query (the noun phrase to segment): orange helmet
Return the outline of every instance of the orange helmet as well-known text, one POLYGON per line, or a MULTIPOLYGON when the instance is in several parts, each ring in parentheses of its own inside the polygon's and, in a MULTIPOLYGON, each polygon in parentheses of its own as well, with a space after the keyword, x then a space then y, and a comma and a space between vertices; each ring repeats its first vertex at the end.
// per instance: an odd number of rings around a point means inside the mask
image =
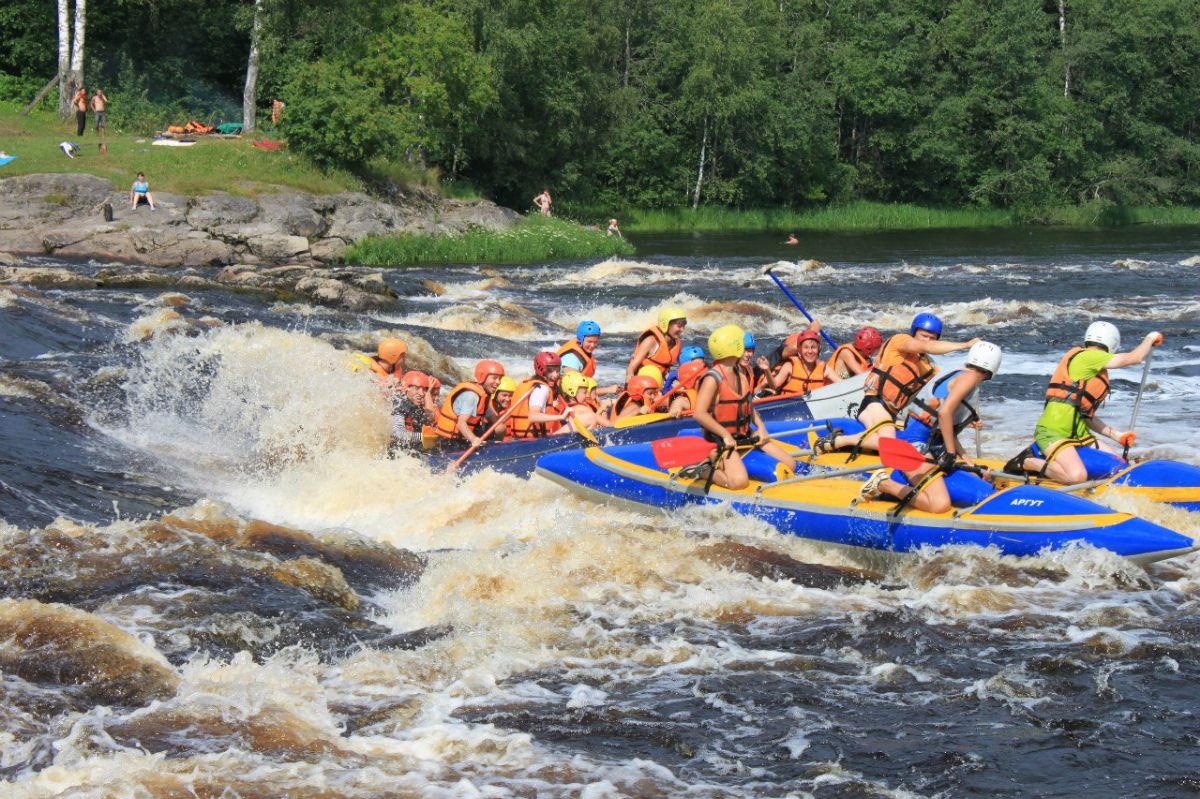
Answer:
POLYGON ((686 388, 693 388, 701 376, 709 369, 703 361, 691 361, 679 367, 677 378, 678 382, 686 388))
POLYGON ((437 399, 442 385, 440 381, 436 377, 430 376, 430 384, 429 388, 430 394, 435 400, 437 399))
POLYGON ((407 352, 407 346, 405 342, 398 338, 385 338, 379 342, 377 353, 380 360, 390 364, 396 364, 407 352))
POLYGON ((404 387, 414 386, 426 389, 430 388, 430 380, 429 376, 422 372, 414 370, 406 373, 403 377, 401 382, 404 387))
POLYGON ((478 362, 475 367, 474 372, 475 381, 481 383, 490 375, 505 376, 505 371, 503 365, 494 360, 486 359, 478 362))
POLYGON ((642 399, 647 391, 654 390, 658 390, 660 386, 659 382, 652 377, 641 375, 637 375, 630 379, 626 388, 627 393, 634 399, 642 399))

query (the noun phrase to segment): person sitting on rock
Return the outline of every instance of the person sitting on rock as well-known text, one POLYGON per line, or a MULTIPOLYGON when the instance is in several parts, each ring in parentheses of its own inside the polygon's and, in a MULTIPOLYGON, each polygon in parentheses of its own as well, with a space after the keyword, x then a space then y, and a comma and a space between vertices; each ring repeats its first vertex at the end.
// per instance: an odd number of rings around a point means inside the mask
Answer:
POLYGON ((143 200, 149 205, 151 212, 156 210, 152 196, 147 182, 144 173, 139 172, 131 187, 130 196, 131 206, 131 210, 135 210, 143 200))

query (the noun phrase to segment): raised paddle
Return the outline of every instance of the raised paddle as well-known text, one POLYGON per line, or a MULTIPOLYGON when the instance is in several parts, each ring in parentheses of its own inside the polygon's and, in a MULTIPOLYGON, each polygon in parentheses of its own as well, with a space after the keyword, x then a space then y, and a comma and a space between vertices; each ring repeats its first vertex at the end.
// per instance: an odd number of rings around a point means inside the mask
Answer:
POLYGON ((465 461, 486 442, 492 433, 508 420, 512 413, 528 401, 533 389, 532 388, 517 399, 513 401, 509 407, 480 437, 480 442, 472 446, 447 468, 447 473, 452 473, 465 461))
MULTIPOLYGON (((1148 377, 1151 364, 1151 357, 1153 353, 1153 348, 1147 353, 1144 363, 1143 372, 1133 407, 1130 421, 1128 429, 1131 433, 1134 430, 1143 394, 1148 381, 1148 377)), ((1124 445, 1122 458, 1127 461, 1130 447, 1133 442, 1131 441, 1124 445)), ((1156 347, 1162 340, 1161 333, 1155 345, 1156 347)))
MULTIPOLYGON (((762 274, 770 276, 775 283, 783 292, 795 306, 810 322, 814 321, 813 317, 793 294, 773 272, 776 265, 772 264, 762 268, 762 274)), ((823 338, 832 348, 836 349, 838 345, 828 334, 823 328, 820 333, 823 338)))
POLYGON ((569 418, 569 423, 574 432, 592 444, 598 444, 599 442, 595 434, 572 414, 569 418))

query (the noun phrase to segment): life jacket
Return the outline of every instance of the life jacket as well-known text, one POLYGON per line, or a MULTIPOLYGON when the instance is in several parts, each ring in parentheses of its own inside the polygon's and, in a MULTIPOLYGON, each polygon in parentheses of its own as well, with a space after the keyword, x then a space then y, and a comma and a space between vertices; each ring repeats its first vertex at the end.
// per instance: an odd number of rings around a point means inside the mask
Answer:
POLYGON ((936 368, 927 355, 909 356, 892 346, 896 340, 895 336, 888 339, 880 353, 877 365, 872 368, 865 383, 864 394, 866 398, 878 398, 893 417, 899 413, 936 373, 936 368))
POLYGON ((828 363, 834 365, 835 373, 841 378, 845 379, 850 377, 854 374, 839 361, 840 357, 843 352, 848 352, 855 363, 864 370, 871 366, 871 360, 858 351, 851 343, 846 343, 837 347, 829 359, 828 363))
POLYGON ((595 358, 584 350, 575 340, 571 340, 561 345, 557 352, 560 357, 571 354, 577 357, 584 366, 581 373, 589 377, 594 377, 596 366, 595 358))
POLYGON ((355 354, 353 358, 353 363, 351 367, 355 372, 360 371, 361 366, 364 366, 383 379, 394 377, 393 373, 387 371, 385 367, 374 357, 368 354, 359 352, 355 354))
POLYGON ((406 397, 401 397, 395 401, 393 416, 402 417, 405 430, 409 432, 416 432, 421 430, 423 426, 428 424, 429 420, 427 412, 424 407, 414 403, 406 397))
POLYGON ((438 411, 434 426, 435 433, 441 438, 463 440, 457 429, 458 417, 453 409, 454 402, 461 393, 468 392, 475 394, 478 400, 475 412, 467 418, 467 424, 475 435, 483 434, 489 425, 486 418, 489 405, 489 396, 480 383, 464 382, 455 386, 449 393, 438 411))
MULTIPOLYGON (((499 420, 499 419, 508 409, 512 407, 511 403, 505 408, 499 408, 496 404, 496 392, 489 398, 486 416, 487 427, 489 427, 499 420)), ((506 420, 504 426, 505 432, 502 440, 507 441, 512 438, 512 418, 510 415, 506 420)), ((494 441, 498 439, 494 433, 491 439, 494 441)))
POLYGON ((634 400, 630 394, 623 390, 612 405, 610 411, 610 419, 614 424, 620 417, 621 411, 625 409, 631 401, 636 403, 640 406, 644 406, 644 402, 640 400, 634 400))
POLYGON ((682 349, 682 344, 680 340, 671 340, 656 326, 652 326, 642 333, 638 338, 636 347, 640 345, 648 336, 654 338, 657 344, 657 348, 646 357, 645 362, 650 363, 658 367, 662 375, 666 375, 672 366, 677 363, 682 349))
POLYGON ((704 380, 711 375, 719 378, 718 392, 711 410, 713 418, 735 437, 748 437, 753 419, 752 388, 746 371, 738 367, 728 373, 721 364, 715 364, 700 380, 704 380), (735 378, 738 384, 736 389, 733 385, 735 378))
MULTIPOLYGON (((956 370, 926 385, 913 400, 908 412, 908 421, 916 420, 930 429, 930 445, 943 443, 937 416, 938 410, 950 393, 950 383, 956 376, 963 374, 964 370, 956 370)), ((975 405, 978 397, 979 386, 975 386, 959 405, 955 412, 953 427, 956 435, 979 418, 975 405)))
POLYGON ((805 394, 816 388, 822 387, 827 384, 825 375, 826 363, 818 360, 811 372, 801 358, 797 355, 788 359, 791 368, 788 380, 780 390, 780 394, 787 395, 805 394))
POLYGON ((668 411, 676 398, 685 395, 689 402, 689 406, 687 410, 683 411, 683 415, 690 417, 697 406, 697 401, 698 391, 693 388, 688 388, 681 386, 677 386, 667 394, 662 395, 656 405, 656 411, 660 408, 664 412, 668 411))
POLYGON ((1074 357, 1086 348, 1076 347, 1069 350, 1059 362, 1050 380, 1045 396, 1047 402, 1061 402, 1074 406, 1084 418, 1091 419, 1106 398, 1110 387, 1108 370, 1104 369, 1096 376, 1087 380, 1073 382, 1069 375, 1069 366, 1074 357))
MULTIPOLYGON (((535 423, 530 421, 530 402, 525 401, 511 414, 508 421, 512 436, 516 439, 541 438, 552 434, 562 426, 562 422, 539 422, 535 423)), ((547 404, 543 412, 548 414, 561 413, 565 408, 564 400, 553 387, 539 378, 534 377, 526 380, 519 384, 514 395, 514 401, 532 391, 538 386, 545 386, 549 391, 547 404)))

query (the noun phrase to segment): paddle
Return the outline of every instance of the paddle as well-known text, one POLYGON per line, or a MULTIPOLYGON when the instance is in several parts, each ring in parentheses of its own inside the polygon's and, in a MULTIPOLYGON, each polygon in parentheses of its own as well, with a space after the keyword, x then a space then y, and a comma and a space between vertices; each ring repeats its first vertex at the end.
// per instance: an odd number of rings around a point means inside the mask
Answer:
POLYGON ((448 473, 453 472, 477 450, 486 442, 492 433, 508 420, 511 415, 522 405, 528 401, 533 389, 532 388, 520 397, 512 402, 509 407, 480 437, 480 442, 472 446, 447 468, 448 473))
POLYGON ((716 444, 701 437, 693 436, 681 436, 657 440, 651 443, 651 451, 657 466, 663 469, 668 469, 695 465, 710 456, 716 448, 716 444))
MULTIPOLYGON (((795 306, 810 322, 814 321, 813 317, 792 293, 773 272, 775 265, 773 264, 763 268, 762 274, 768 275, 790 300, 795 306)), ((833 340, 823 328, 820 333, 824 340, 834 349, 839 345, 833 340)))
POLYGON ((586 440, 593 444, 598 444, 599 442, 595 434, 573 415, 569 417, 569 423, 574 432, 586 440))
POLYGON ((651 413, 619 418, 614 424, 615 429, 623 429, 628 428, 672 418, 669 413, 651 413))
MULTIPOLYGON (((1142 377, 1136 396, 1132 411, 1131 418, 1128 429, 1131 433, 1134 430, 1144 391, 1147 384, 1153 350, 1151 349, 1147 354, 1145 359, 1142 377)), ((1124 446, 1122 458, 1127 461, 1130 447, 1133 442, 1131 441, 1124 446)))
MULTIPOLYGON (((886 437, 879 439, 879 451, 880 459, 884 466, 902 471, 913 471, 925 464, 935 464, 939 462, 923 454, 908 442, 895 438, 886 437)), ((956 463, 953 469, 969 471, 980 475, 986 470, 982 468, 964 463, 956 463)))

